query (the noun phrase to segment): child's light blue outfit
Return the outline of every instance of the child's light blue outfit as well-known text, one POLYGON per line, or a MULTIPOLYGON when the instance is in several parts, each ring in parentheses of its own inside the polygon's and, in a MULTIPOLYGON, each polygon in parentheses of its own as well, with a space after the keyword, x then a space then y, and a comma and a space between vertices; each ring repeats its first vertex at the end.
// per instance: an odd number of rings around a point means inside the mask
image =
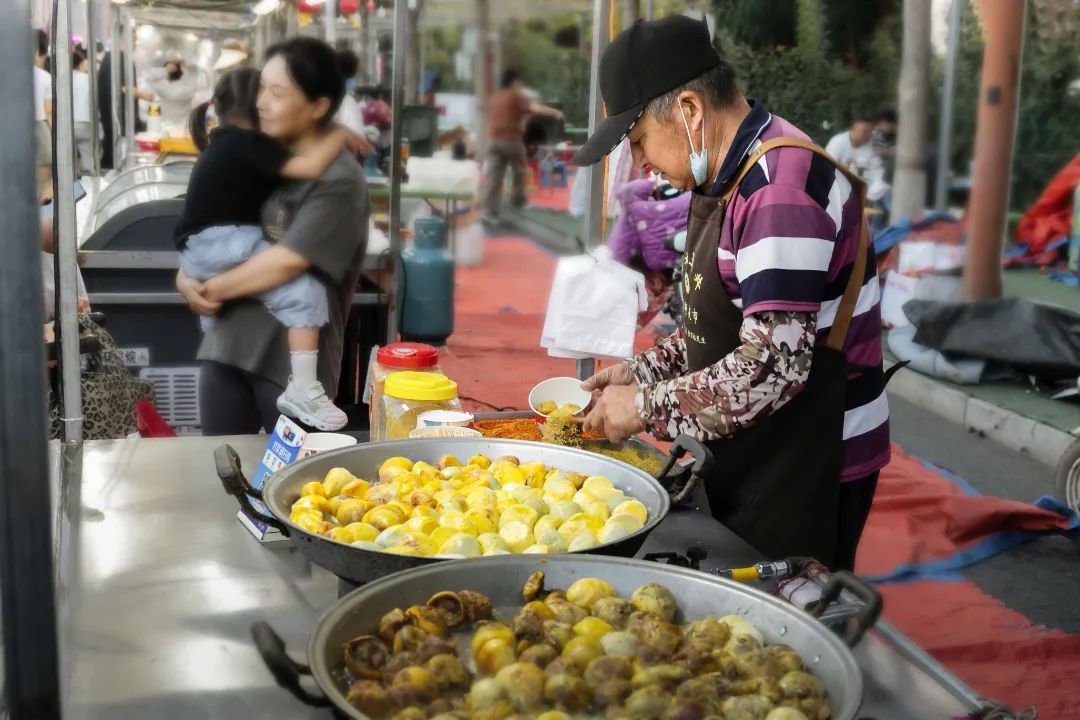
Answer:
MULTIPOLYGON (((244 225, 210 226, 187 238, 185 246, 180 252, 180 265, 188 277, 203 282, 240 264, 254 255, 271 247, 260 227, 244 225)), ((277 320, 286 327, 307 328, 321 328, 329 322, 327 288, 310 273, 305 273, 292 280, 257 296, 277 320)), ((213 318, 200 319, 204 330, 208 327, 213 318)))

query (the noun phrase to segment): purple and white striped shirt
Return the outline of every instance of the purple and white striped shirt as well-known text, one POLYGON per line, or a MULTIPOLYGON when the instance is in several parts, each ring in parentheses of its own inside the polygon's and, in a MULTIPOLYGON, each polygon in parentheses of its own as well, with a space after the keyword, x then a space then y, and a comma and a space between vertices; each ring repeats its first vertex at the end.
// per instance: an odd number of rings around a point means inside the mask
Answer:
MULTIPOLYGON (((727 292, 746 317, 768 311, 815 313, 817 344, 824 344, 854 264, 862 216, 857 195, 841 172, 819 156, 799 148, 779 148, 768 152, 744 178, 727 209, 719 240, 718 269, 727 292)), ((889 415, 882 370, 880 291, 873 252, 868 254, 866 267, 858 269, 864 279, 843 350, 849 364, 855 368, 849 375, 844 426, 844 481, 860 478, 881 469, 890 460, 889 415)), ((769 116, 757 127, 755 136, 736 158, 735 167, 764 141, 783 136, 809 139, 803 132, 778 116, 769 116)), ((752 126, 765 110, 756 104, 748 120, 752 126)), ((724 185, 723 168, 718 186, 724 185)))

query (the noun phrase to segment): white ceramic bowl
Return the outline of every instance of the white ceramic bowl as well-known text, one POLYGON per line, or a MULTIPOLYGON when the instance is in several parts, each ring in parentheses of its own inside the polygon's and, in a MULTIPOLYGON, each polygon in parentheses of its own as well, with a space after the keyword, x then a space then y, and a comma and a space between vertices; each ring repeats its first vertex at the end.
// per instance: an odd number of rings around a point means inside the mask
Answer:
POLYGON ((590 393, 581 389, 581 381, 575 378, 565 377, 556 377, 544 381, 538 384, 530 391, 528 399, 530 407, 536 415, 542 418, 548 417, 538 410, 539 405, 546 401, 554 401, 558 407, 568 403, 576 404, 582 408, 577 415, 582 415, 592 400, 590 393))
POLYGON ((340 433, 317 432, 307 434, 297 459, 302 459, 319 453, 351 446, 357 444, 357 438, 340 433))

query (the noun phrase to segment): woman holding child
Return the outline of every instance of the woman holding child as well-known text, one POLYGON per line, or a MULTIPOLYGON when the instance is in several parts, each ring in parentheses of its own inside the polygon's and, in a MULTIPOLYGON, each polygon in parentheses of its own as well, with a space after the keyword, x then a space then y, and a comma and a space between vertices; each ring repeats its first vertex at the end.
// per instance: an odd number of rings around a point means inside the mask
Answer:
POLYGON ((197 357, 202 361, 199 396, 204 435, 255 433, 261 427, 270 432, 280 412, 320 430, 338 430, 346 424, 345 414, 333 404, 342 357, 345 324, 366 249, 369 208, 366 185, 359 164, 349 150, 363 149, 363 141, 331 123, 344 94, 345 83, 332 48, 316 39, 294 38, 269 49, 260 75, 245 67, 229 72, 218 82, 213 103, 198 107, 192 117, 193 139, 206 145, 193 174, 177 236, 182 261, 176 284, 193 311, 209 319, 197 357))

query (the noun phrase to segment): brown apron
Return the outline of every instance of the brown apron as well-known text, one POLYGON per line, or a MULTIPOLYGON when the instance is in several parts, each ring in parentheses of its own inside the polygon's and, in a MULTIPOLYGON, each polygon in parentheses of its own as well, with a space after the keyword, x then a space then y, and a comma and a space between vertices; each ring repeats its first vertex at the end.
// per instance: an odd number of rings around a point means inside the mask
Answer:
MULTIPOLYGON (((707 443, 716 458, 714 474, 704 483, 713 516, 768 557, 813 556, 832 568, 835 564, 839 488, 841 476, 847 366, 842 349, 862 283, 867 260, 867 232, 865 218, 861 224, 858 252, 834 322, 824 345, 815 346, 808 380, 802 392, 776 412, 729 437, 707 443)), ((814 144, 797 138, 781 137, 765 142, 746 158, 722 198, 694 194, 690 209, 683 269, 685 300, 683 327, 686 338, 688 370, 693 373, 718 362, 740 345, 739 332, 743 317, 724 288, 717 265, 717 252, 725 208, 744 177, 765 153, 777 147, 800 147, 827 158, 846 176, 863 204, 866 186, 814 144)))

